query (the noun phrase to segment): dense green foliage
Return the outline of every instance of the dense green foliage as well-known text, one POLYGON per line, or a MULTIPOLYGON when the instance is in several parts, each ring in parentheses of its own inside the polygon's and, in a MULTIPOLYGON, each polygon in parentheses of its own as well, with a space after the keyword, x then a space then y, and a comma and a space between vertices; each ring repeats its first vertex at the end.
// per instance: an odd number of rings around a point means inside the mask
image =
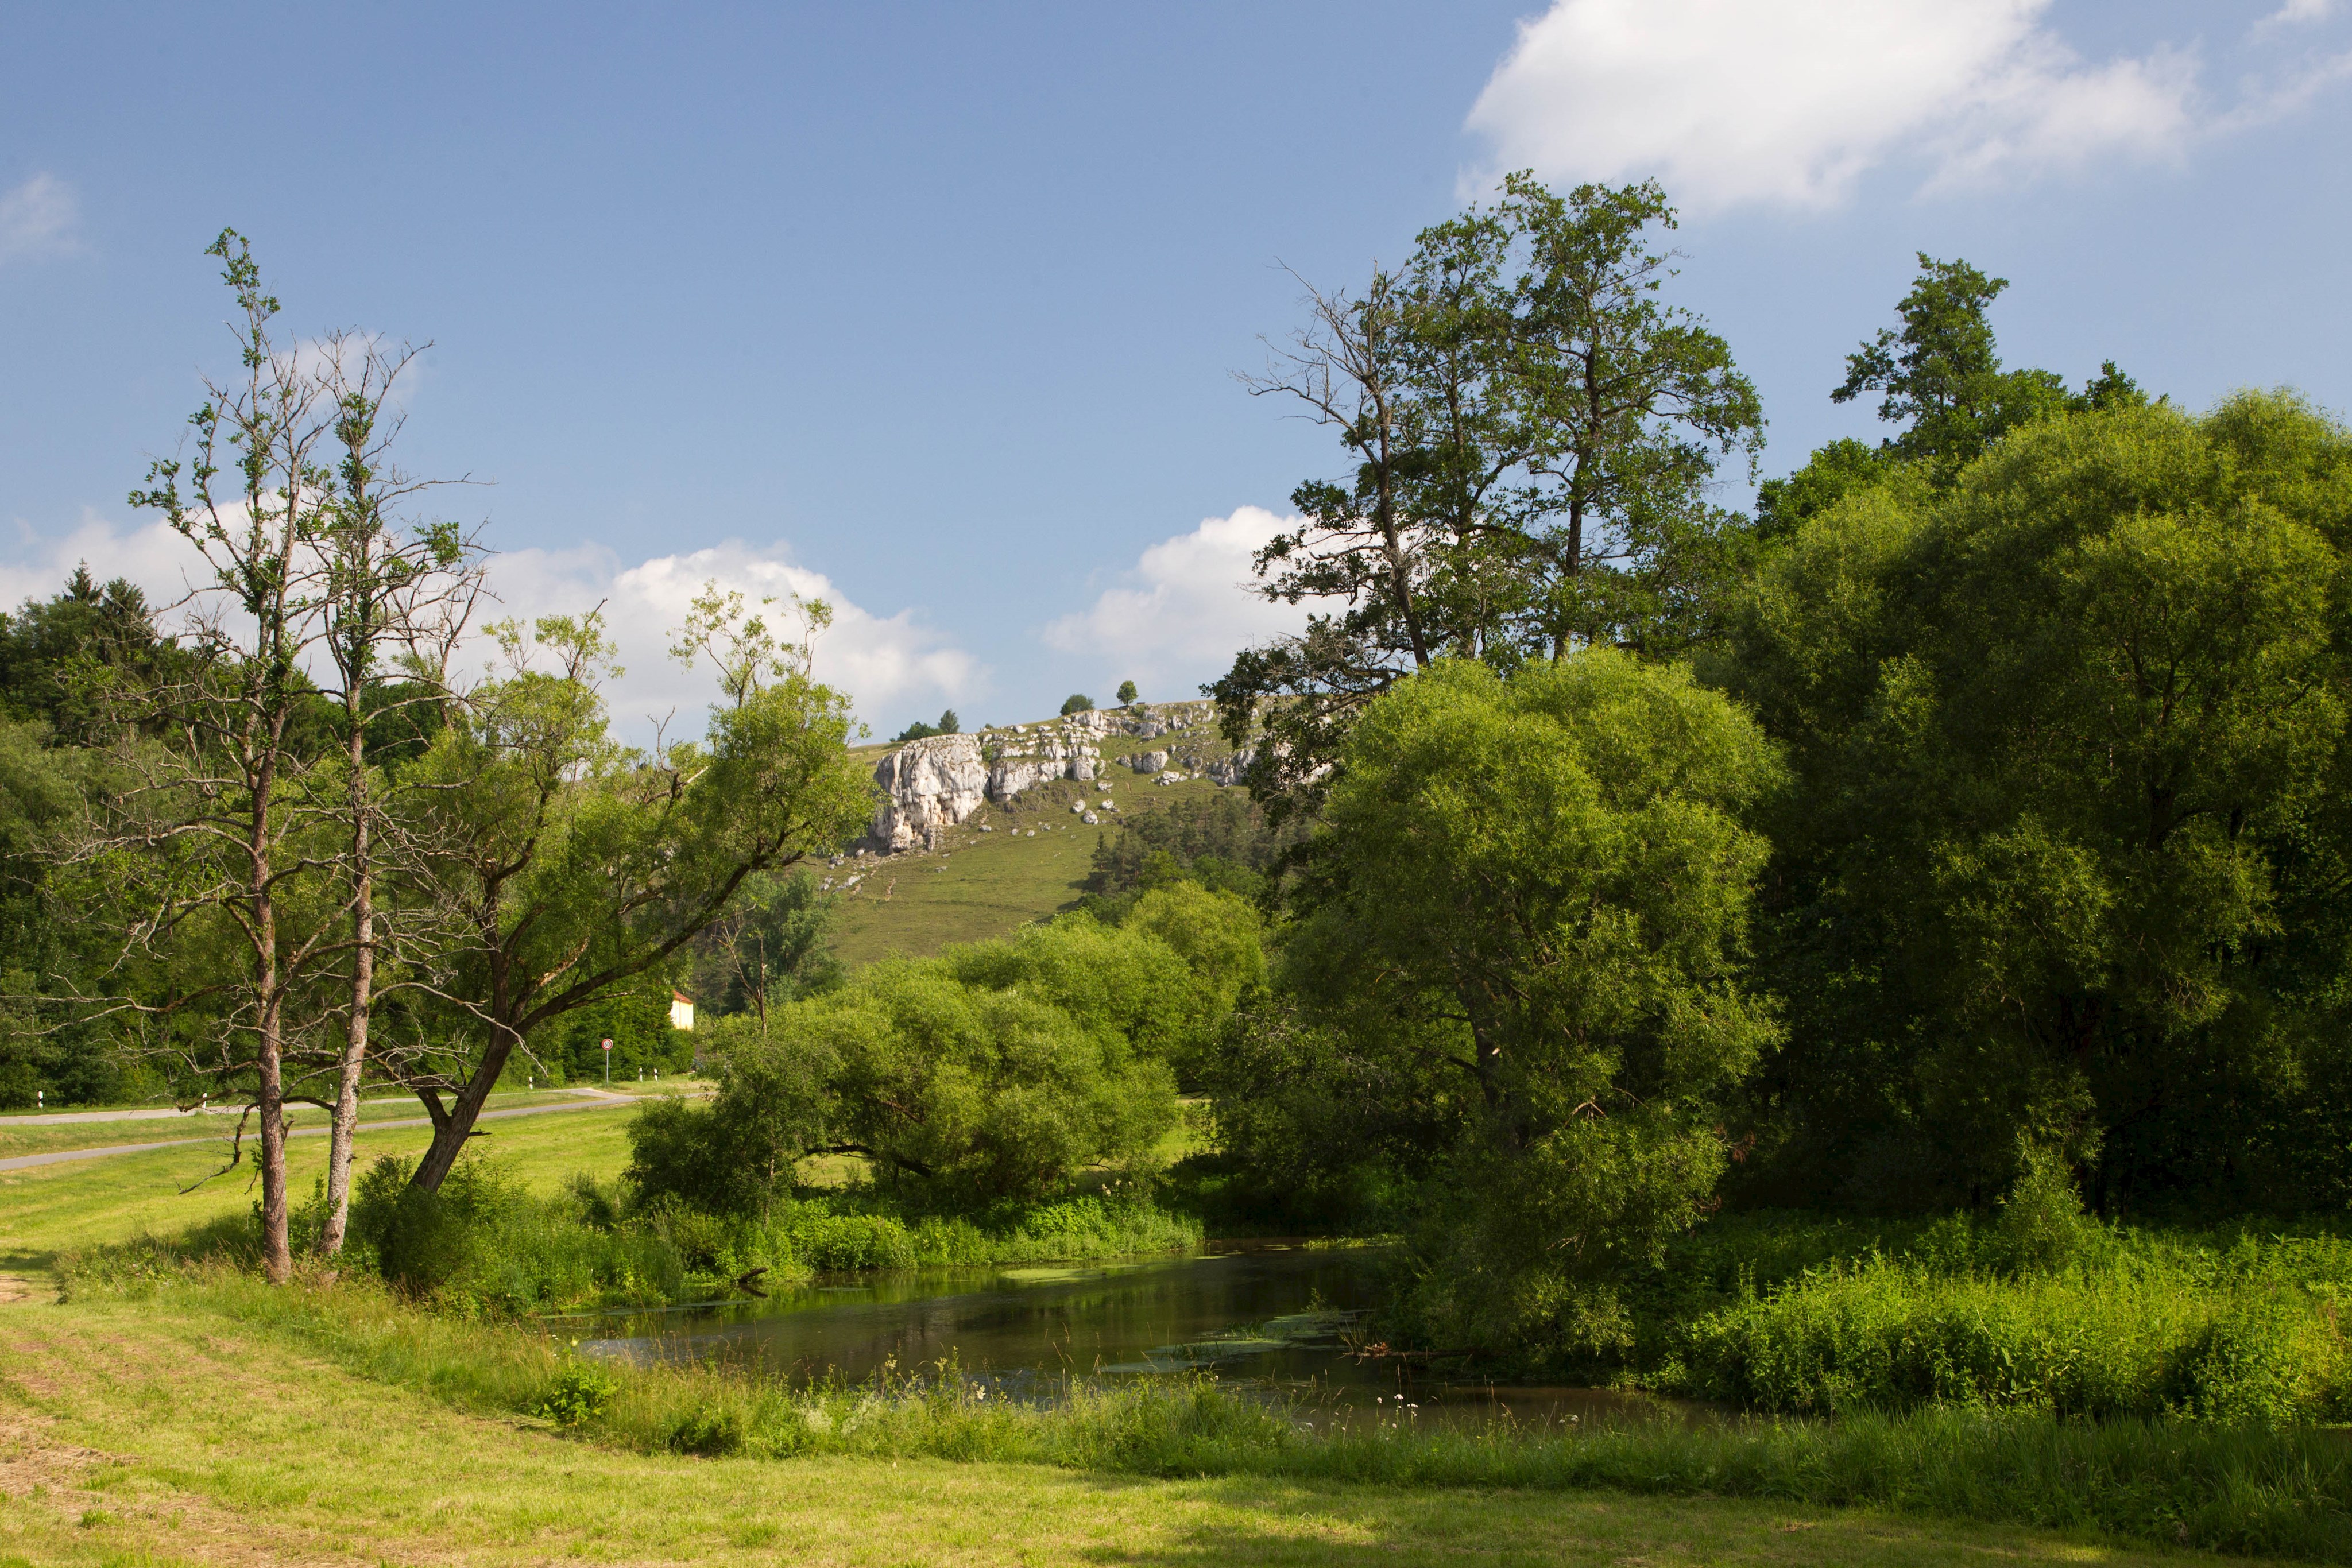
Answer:
POLYGON ((1355 727, 1296 900, 1300 920, 1284 946, 1283 979, 1304 1029, 1345 1043, 1297 1052, 1286 1065, 1335 1074, 1283 1086, 1276 1103, 1307 1113, 1285 1126, 1267 1105, 1219 1098, 1218 1113, 1238 1143, 1267 1139, 1267 1155, 1339 1171, 1377 1152, 1353 1117, 1321 1111, 1408 1087, 1410 1132, 1426 1186, 1414 1232, 1419 1280, 1405 1312, 1443 1342, 1540 1358, 1615 1343, 1627 1333, 1616 1281, 1646 1265, 1706 1208, 1727 1155, 1717 1130, 1728 1096, 1776 1035, 1770 1008, 1740 982, 1752 878, 1767 847, 1737 819, 1780 778, 1771 749, 1735 706, 1673 671, 1600 650, 1500 678, 1478 664, 1445 662, 1391 690, 1355 727))
POLYGON ((691 989, 702 1018, 719 1019, 744 1013, 764 1018, 767 1008, 833 988, 843 978, 843 966, 832 950, 836 902, 822 890, 816 875, 804 869, 786 877, 764 875, 747 880, 728 914, 712 925, 694 945, 691 989))
POLYGON ((1081 907, 1111 923, 1118 923, 1144 893, 1184 882, 1255 900, 1266 894, 1268 878, 1286 851, 1301 840, 1303 824, 1295 821, 1277 829, 1270 823, 1261 805, 1239 792, 1223 792, 1208 798, 1175 800, 1163 809, 1122 817, 1115 832, 1098 836, 1081 907))
POLYGON ((1776 849, 1769 983, 1790 1000, 1791 1046, 1771 1065, 1757 1107, 1761 1189, 1787 1197, 1920 1205, 1988 1202, 2037 1143, 2063 1151, 2103 1210, 2180 1201, 2339 1210, 2352 1196, 2352 1081, 2343 1023, 2346 825, 2340 808, 2347 680, 2343 548, 2352 540, 2352 439, 2293 398, 2245 394, 2201 419, 2142 405, 2047 418, 2009 435, 1939 496, 1896 486, 1860 490, 1801 525, 1761 573, 1712 673, 1786 742, 1801 782, 1767 821, 1776 849))
POLYGON ((928 960, 878 964, 839 988, 734 1024, 710 1050, 721 1086, 712 1105, 651 1112, 635 1128, 634 1179, 649 1195, 667 1194, 719 1212, 756 1212, 781 1196, 806 1155, 851 1152, 871 1162, 873 1180, 909 1202, 942 1209, 1053 1197, 1085 1168, 1141 1173, 1175 1119, 1176 1080, 1220 1034, 1238 998, 1265 979, 1255 913, 1238 899, 1187 885, 1147 894, 1118 927, 1080 915, 928 960))
POLYGON ((1639 1348, 1618 1374, 1659 1387, 1782 1413, 1841 1415, 1944 1404, 1980 1409, 2032 1409, 2067 1416, 2167 1416, 2275 1426, 2342 1421, 2352 1395, 2352 1359, 2338 1318, 2352 1291, 2352 1244, 2325 1232, 2143 1230, 2085 1220, 2067 1192, 2033 1183, 1990 1218, 1866 1223, 1773 1212, 1722 1220, 1674 1244, 1667 1268, 1638 1293, 1639 1348))

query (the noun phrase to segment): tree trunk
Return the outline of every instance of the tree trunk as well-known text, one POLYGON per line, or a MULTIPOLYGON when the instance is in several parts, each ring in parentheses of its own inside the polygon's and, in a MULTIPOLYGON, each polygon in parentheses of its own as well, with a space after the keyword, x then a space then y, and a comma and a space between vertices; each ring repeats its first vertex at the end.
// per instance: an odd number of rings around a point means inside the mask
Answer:
POLYGON ((321 1256, 336 1256, 343 1246, 347 1227, 352 1152, 360 1089, 368 1046, 374 964, 372 847, 362 736, 357 712, 353 712, 350 756, 353 817, 354 936, 352 978, 345 1045, 340 1065, 337 1096, 331 1127, 327 1184, 327 1214, 317 1246, 321 1256))
MULTIPOLYGON (((258 977, 263 998, 257 1067, 257 1100, 260 1115, 263 1250, 267 1276, 272 1283, 284 1283, 291 1277, 292 1266, 289 1238, 289 1213, 285 1153, 285 1127, 279 1009, 282 1002, 274 987, 274 974, 258 977)), ((266 957, 259 962, 265 968, 275 968, 266 957)))
POLYGON ((520 1039, 502 1026, 497 1026, 491 1044, 464 1087, 445 1110, 436 1098, 425 1101, 436 1125, 433 1142, 411 1179, 411 1185, 427 1191, 437 1191, 471 1136, 485 1103, 520 1039))
POLYGON ((263 1252, 267 1277, 274 1283, 284 1283, 291 1276, 285 1150, 285 1125, 282 1067, 282 1013, 284 999, 278 971, 274 900, 270 874, 270 810, 276 771, 266 758, 258 768, 250 812, 247 841, 257 1048, 257 1099, 260 1113, 263 1252))

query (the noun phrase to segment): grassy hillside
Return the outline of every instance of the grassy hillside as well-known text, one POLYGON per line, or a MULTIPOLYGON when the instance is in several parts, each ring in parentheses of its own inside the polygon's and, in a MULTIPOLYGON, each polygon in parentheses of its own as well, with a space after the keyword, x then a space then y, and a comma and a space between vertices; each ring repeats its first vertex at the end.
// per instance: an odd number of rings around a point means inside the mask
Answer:
MULTIPOLYGON (((865 880, 839 904, 837 951, 854 967, 890 956, 927 956, 950 944, 1003 936, 1021 925, 1076 905, 1098 838, 1115 833, 1118 816, 1162 810, 1174 800, 1219 794, 1222 788, 1198 777, 1167 787, 1130 769, 1123 759, 1155 749, 1179 750, 1202 761, 1230 754, 1206 718, 1206 705, 1189 705, 1203 719, 1185 736, 1142 739, 1120 734, 1100 738, 1101 778, 1093 789, 1065 780, 1024 791, 1010 807, 989 803, 935 852, 911 852, 828 873, 842 877, 865 868, 865 880), (1107 798, 1116 805, 1097 827, 1087 827, 1071 809, 1077 802, 1097 803, 1107 798)), ((871 765, 894 747, 884 745, 861 747, 856 755, 871 765)))

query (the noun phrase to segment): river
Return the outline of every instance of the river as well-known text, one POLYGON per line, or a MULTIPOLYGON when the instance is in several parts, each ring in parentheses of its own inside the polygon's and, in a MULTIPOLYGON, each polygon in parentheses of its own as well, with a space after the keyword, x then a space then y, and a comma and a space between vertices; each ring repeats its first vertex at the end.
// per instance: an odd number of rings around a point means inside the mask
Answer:
POLYGON ((1222 1381, 1288 1396, 1313 1418, 1351 1424, 1366 1416, 1450 1425, 1562 1425, 1676 1415, 1683 1407, 1598 1389, 1503 1384, 1448 1375, 1444 1364, 1360 1354, 1360 1326, 1381 1299, 1377 1255, 1362 1250, 1258 1246, 1199 1255, 1076 1265, 926 1270, 830 1278, 757 1301, 553 1321, 578 1336, 583 1353, 645 1363, 676 1360, 715 1362, 803 1384, 837 1378, 854 1385, 881 1374, 929 1375, 951 1364, 970 1382, 1018 1400, 1051 1399, 1071 1376, 1124 1378, 1212 1372, 1222 1381))

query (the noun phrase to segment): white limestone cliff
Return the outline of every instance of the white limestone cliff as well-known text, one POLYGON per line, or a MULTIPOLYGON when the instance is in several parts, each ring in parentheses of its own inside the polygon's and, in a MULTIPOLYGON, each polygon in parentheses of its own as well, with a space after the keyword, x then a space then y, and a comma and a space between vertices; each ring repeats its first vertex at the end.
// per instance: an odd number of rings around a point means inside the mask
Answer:
POLYGON ((874 820, 869 841, 885 853, 931 844, 945 829, 964 821, 982 804, 991 775, 976 737, 960 734, 927 737, 912 741, 887 755, 876 768, 875 779, 884 796, 874 820))
POLYGON ((1102 775, 1101 740, 1118 735, 1149 740, 1166 737, 1177 744, 1118 760, 1160 783, 1181 782, 1185 768, 1221 785, 1237 783, 1251 754, 1217 758, 1213 704, 1188 702, 1087 711, 983 733, 932 737, 906 743, 883 757, 874 774, 883 797, 863 848, 886 854, 936 846, 947 829, 966 822, 986 801, 1007 805, 1025 790, 1055 781, 1094 782, 1102 775))

